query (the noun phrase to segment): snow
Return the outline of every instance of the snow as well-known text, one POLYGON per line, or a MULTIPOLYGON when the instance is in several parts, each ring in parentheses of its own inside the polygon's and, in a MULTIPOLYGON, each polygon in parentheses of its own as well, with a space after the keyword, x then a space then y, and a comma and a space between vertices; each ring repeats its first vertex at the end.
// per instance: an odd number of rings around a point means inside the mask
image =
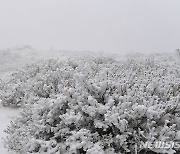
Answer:
POLYGON ((14 153, 10 152, 4 147, 3 140, 4 139, 1 139, 6 137, 6 133, 3 131, 7 128, 7 124, 8 126, 12 118, 17 116, 19 112, 19 110, 11 108, 0 107, 0 140, 1 138, 0 143, 0 150, 2 154, 12 154, 14 153))
MULTIPOLYGON (((92 55, 96 56, 95 55, 88 51, 84 52, 69 51, 63 50, 65 51, 60 51, 52 49, 46 50, 41 50, 33 49, 33 48, 29 46, 26 46, 22 47, 17 47, 10 49, 0 50, 0 81, 1 79, 6 80, 8 80, 8 76, 13 72, 21 68, 27 64, 31 64, 39 60, 43 60, 51 58, 55 58, 64 59, 79 57, 79 55, 83 55, 85 56, 92 55)), ((6 129, 13 117, 17 116, 19 112, 17 109, 11 108, 7 108, 0 106, 0 153, 5 154, 15 154, 11 152, 10 152, 4 147, 3 140, 4 139, 1 139, 6 137, 6 133, 3 131, 6 129)))
MULTIPOLYGON (((40 57, 42 58, 40 55, 44 55, 43 56, 43 58, 47 58, 51 56, 49 54, 48 56, 47 52, 43 52, 42 50, 37 50, 29 48, 23 47, 25 48, 19 48, 3 50, 0 51, 0 79, 7 80, 8 80, 8 75, 10 74, 17 69, 18 69, 26 65, 34 62, 40 59, 40 57), (41 54, 43 53, 45 53, 47 54, 41 54)), ((0 153, 5 154, 12 154, 14 153, 10 152, 4 147, 3 140, 4 139, 1 139, 6 137, 6 133, 3 131, 6 129, 13 117, 17 116, 19 112, 17 109, 13 108, 7 108, 0 106, 0 153)))
MULTIPOLYGON (((0 80, 8 80, 8 75, 20 68, 21 68, 27 64, 30 64, 40 60, 40 59, 45 60, 43 59, 56 58, 62 59, 75 58, 83 55, 87 58, 89 54, 95 56, 99 54, 88 52, 82 52, 60 51, 52 49, 46 51, 44 50, 37 50, 30 47, 26 46, 22 48, 17 48, 5 50, 0 51, 0 80)), ((125 131, 127 126, 127 122, 124 118, 124 116, 129 115, 127 111, 121 118, 117 112, 118 108, 115 107, 114 104, 115 103, 113 98, 109 99, 107 108, 103 105, 99 106, 95 99, 89 96, 88 101, 91 106, 85 106, 81 109, 86 113, 87 112, 91 117, 95 116, 95 108, 101 108, 99 112, 100 113, 104 114, 104 110, 108 108, 112 108, 112 112, 108 112, 105 116, 105 120, 113 122, 116 126, 118 128, 123 132, 125 131)), ((4 107, 0 106, 0 150, 2 154, 14 154, 16 153, 9 152, 4 146, 2 137, 3 138, 7 137, 4 131, 7 127, 12 119, 14 117, 18 116, 19 112, 18 108, 14 108, 4 107)), ((134 104, 133 108, 134 116, 135 118, 141 117, 146 114, 151 120, 153 117, 157 117, 158 114, 150 107, 148 108, 144 105, 134 104)), ((61 117, 67 120, 66 124, 70 124, 74 121, 77 121, 82 118, 81 114, 76 115, 74 112, 70 112, 67 114, 65 114, 61 117)), ((94 84, 89 84, 88 86, 89 90, 103 94, 106 89, 108 82, 103 82, 99 87, 94 84)), ((92 148, 87 151, 87 153, 103 153, 99 144, 95 144, 92 148)), ((125 103, 121 106, 125 109, 130 105, 128 96, 120 97, 119 100, 125 103)), ((85 63, 83 71, 88 74, 91 74, 92 69, 90 63, 85 63)), ((98 120, 95 121, 97 128, 105 128, 106 124, 98 120)), ((153 93, 153 92, 156 87, 156 81, 154 81, 153 84, 149 84, 147 89, 153 93)), ((83 73, 78 73, 80 74, 76 74, 77 80, 84 81, 85 77, 83 73)), ((119 84, 119 86, 121 93, 125 83, 119 84)), ((128 78, 134 78, 134 74, 130 71, 128 78)), ((129 88, 128 92, 131 97, 135 91, 132 92, 129 88)), ((104 70, 103 74, 107 74, 108 70, 104 70)), ((178 130, 177 138, 180 138, 180 134, 178 130)), ((83 146, 80 144, 74 144, 74 146, 83 146)), ((142 85, 140 91, 144 91, 142 85)), ((121 57, 116 56, 116 59, 121 57)), ((123 60, 124 56, 120 58, 123 60)), ((162 61, 161 63, 167 63, 162 61)), ((168 87, 164 89, 170 89, 168 87)), ((134 55, 128 56, 130 57, 134 55)), ((80 134, 84 132, 80 132, 80 134)), ((180 119, 174 119, 179 120, 180 119)), ((141 57, 142 58, 143 54, 141 57)))

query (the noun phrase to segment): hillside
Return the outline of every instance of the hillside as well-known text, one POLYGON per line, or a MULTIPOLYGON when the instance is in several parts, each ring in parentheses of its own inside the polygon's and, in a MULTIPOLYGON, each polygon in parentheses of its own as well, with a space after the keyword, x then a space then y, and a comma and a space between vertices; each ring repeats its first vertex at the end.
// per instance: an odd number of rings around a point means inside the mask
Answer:
POLYGON ((40 51, 29 49, 13 50, 15 52, 6 52, 2 54, 2 59, 4 67, 1 76, 2 78, 0 92, 2 108, 0 112, 4 118, 1 118, 1 134, 3 138, 5 135, 2 131, 7 125, 10 120, 9 115, 16 115, 16 117, 6 130, 8 137, 6 140, 6 146, 12 151, 23 154, 32 153, 54 154, 57 153, 75 153, 100 154, 133 153, 156 152, 172 154, 179 150, 174 147, 159 149, 155 148, 141 149, 140 142, 150 142, 154 141, 169 142, 169 141, 176 142, 180 140, 180 107, 179 103, 180 99, 180 61, 178 53, 160 54, 132 54, 125 56, 117 55, 116 57, 110 56, 101 56, 88 52, 84 53, 60 52, 55 51, 51 52, 40 51), (14 107, 22 111, 15 111, 14 107), (13 66, 8 63, 12 61, 13 66))

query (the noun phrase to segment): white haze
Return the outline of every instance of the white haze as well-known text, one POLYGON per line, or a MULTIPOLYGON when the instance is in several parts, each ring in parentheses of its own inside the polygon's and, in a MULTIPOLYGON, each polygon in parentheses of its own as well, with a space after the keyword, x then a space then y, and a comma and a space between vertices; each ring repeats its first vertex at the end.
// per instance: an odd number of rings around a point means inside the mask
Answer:
POLYGON ((159 52, 172 51, 180 47, 180 0, 100 0, 0 0, 0 49, 27 44, 37 48, 46 49, 53 47, 54 48, 62 50, 83 50, 112 52, 121 53, 133 51, 140 52, 159 52))

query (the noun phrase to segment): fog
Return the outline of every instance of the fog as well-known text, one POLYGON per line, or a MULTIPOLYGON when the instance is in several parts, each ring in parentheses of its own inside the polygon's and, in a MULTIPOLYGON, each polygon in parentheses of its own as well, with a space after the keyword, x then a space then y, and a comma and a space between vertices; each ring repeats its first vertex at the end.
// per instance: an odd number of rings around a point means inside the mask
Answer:
POLYGON ((180 0, 120 0, 12 0, 0 0, 0 49, 5 48, 24 45, 30 45, 37 48, 45 49, 52 48, 63 50, 84 50, 122 53, 134 51, 139 52, 158 52, 173 51, 180 47, 180 0))

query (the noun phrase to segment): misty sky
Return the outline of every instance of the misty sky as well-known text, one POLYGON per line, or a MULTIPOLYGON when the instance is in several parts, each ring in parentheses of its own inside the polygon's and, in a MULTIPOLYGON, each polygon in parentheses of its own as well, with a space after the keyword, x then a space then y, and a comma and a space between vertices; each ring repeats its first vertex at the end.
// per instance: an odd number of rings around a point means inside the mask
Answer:
POLYGON ((5 48, 24 45, 25 44, 31 45, 36 48, 47 49, 51 47, 63 50, 87 50, 94 51, 117 52, 122 52, 135 51, 139 52, 152 51, 157 51, 161 52, 166 51, 173 51, 177 48, 180 48, 180 0, 0 0, 0 49, 5 48))

